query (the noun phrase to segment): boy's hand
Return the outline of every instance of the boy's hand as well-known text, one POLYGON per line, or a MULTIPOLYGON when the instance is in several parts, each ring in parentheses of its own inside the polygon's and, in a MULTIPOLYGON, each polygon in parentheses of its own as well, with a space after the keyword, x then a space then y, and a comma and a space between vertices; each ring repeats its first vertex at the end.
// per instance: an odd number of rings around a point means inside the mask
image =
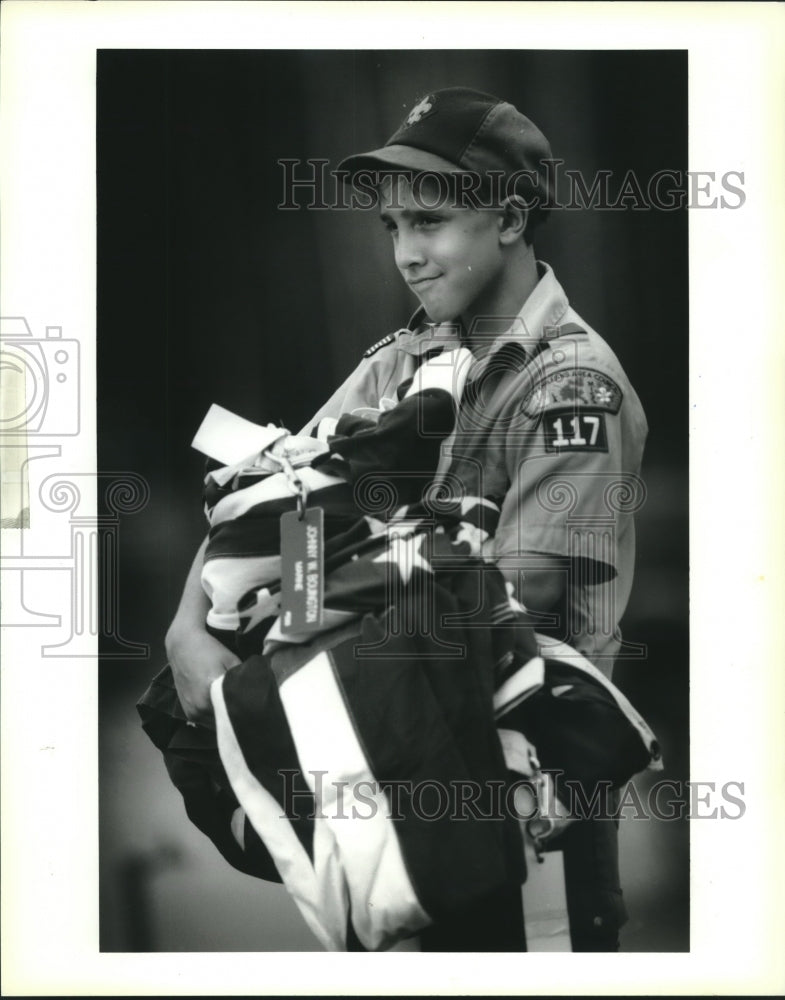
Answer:
POLYGON ((170 632, 167 637, 166 648, 178 695, 186 715, 190 721, 209 724, 214 716, 210 695, 210 685, 218 677, 241 661, 219 641, 203 630, 190 631, 187 635, 170 632))

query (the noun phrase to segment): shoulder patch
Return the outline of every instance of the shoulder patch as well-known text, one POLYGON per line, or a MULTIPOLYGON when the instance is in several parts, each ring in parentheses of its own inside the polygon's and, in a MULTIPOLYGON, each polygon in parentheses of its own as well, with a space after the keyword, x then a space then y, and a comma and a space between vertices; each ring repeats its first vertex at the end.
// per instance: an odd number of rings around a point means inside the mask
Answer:
POLYGON ((563 407, 550 409, 544 414, 542 425, 547 452, 576 452, 580 451, 595 452, 608 452, 608 443, 604 412, 599 407, 563 407))
POLYGON ((612 378, 597 370, 586 368, 572 368, 561 371, 556 371, 542 378, 527 395, 523 403, 524 413, 531 418, 554 408, 577 407, 590 407, 615 414, 619 411, 623 397, 622 390, 612 378))
POLYGON ((366 358, 371 356, 376 353, 379 349, 392 343, 396 340, 396 334, 392 333, 379 340, 364 352, 363 357, 366 358))

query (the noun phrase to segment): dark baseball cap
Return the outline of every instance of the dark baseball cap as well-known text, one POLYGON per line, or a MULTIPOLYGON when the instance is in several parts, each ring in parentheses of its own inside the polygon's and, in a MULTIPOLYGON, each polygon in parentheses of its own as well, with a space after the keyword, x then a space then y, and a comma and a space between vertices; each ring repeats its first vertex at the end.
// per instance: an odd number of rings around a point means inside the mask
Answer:
POLYGON ((549 177, 544 164, 552 155, 548 141, 539 129, 510 103, 483 92, 461 87, 454 87, 430 92, 416 103, 398 129, 381 148, 349 157, 341 163, 340 169, 348 172, 347 180, 352 181, 361 170, 377 175, 392 172, 435 173, 445 175, 468 173, 479 175, 482 186, 494 174, 502 179, 503 194, 518 194, 528 199, 534 198, 541 208, 549 201, 549 177), (504 183, 509 180, 512 190, 504 183))

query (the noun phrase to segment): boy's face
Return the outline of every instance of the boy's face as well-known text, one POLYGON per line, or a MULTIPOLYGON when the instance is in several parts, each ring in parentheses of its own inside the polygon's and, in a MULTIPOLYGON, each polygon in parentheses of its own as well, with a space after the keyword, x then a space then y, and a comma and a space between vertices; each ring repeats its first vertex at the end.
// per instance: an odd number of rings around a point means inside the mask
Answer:
POLYGON ((498 211, 456 207, 435 179, 425 177, 420 184, 400 175, 385 179, 380 190, 381 219, 392 237, 396 265, 434 323, 462 321, 468 329, 477 317, 494 316, 503 269, 502 246, 499 239, 501 215, 498 211))

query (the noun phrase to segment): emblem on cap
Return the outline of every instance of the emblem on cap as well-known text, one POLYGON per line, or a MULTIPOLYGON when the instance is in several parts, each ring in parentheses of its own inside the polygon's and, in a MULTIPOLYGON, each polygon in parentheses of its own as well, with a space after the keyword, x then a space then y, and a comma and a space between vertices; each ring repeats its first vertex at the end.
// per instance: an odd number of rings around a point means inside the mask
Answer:
POLYGON ((410 112, 406 120, 406 125, 410 126, 418 122, 433 110, 433 97, 429 95, 422 99, 410 112))

